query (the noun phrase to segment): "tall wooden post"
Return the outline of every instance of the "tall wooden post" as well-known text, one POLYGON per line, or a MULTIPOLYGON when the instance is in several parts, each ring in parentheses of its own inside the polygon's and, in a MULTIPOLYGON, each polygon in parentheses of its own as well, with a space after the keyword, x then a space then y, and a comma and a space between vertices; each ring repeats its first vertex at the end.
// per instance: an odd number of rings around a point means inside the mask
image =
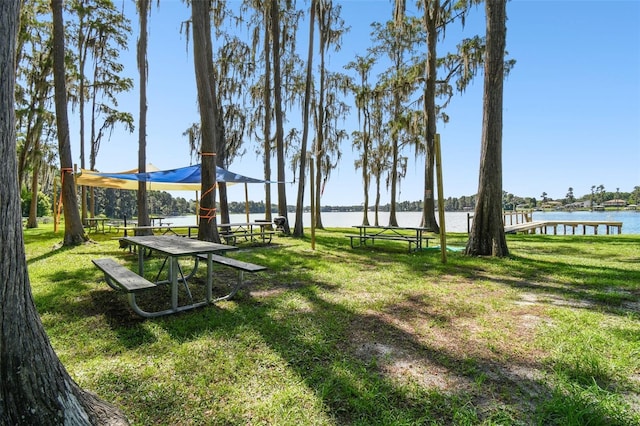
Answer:
POLYGON ((315 157, 311 156, 309 163, 310 177, 309 181, 310 189, 310 194, 311 202, 310 200, 311 216, 311 246, 312 250, 315 250, 315 222, 316 224, 315 215, 315 198, 314 169, 315 157))
POLYGON ((57 178, 53 178, 53 211, 54 229, 54 233, 58 232, 59 221, 58 212, 58 207, 57 186, 57 178))
POLYGON ((437 180, 438 202, 438 207, 440 226, 440 237, 441 257, 442 263, 447 263, 446 246, 446 237, 445 214, 444 200, 442 176, 441 154, 440 135, 435 133, 434 147, 435 149, 435 156, 437 180))
POLYGON ((200 219, 199 200, 199 191, 195 191, 195 203, 196 221, 196 225, 199 225, 200 219))
POLYGON ((245 191, 245 204, 246 222, 249 223, 250 221, 250 212, 249 205, 248 190, 248 186, 247 182, 244 183, 245 191))

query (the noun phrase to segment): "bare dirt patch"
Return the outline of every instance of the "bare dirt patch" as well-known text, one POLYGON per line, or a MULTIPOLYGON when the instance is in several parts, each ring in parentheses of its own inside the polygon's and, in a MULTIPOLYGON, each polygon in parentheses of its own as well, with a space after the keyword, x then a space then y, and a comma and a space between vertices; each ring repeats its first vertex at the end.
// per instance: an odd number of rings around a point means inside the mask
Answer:
POLYGON ((401 302, 382 309, 369 311, 351 324, 346 350, 350 351, 383 377, 398 383, 412 383, 447 394, 467 394, 477 407, 493 407, 502 403, 519 406, 526 413, 534 409, 532 401, 549 391, 543 382, 544 368, 539 361, 545 357, 534 345, 536 328, 549 320, 544 313, 544 305, 538 304, 531 296, 528 304, 505 302, 504 306, 494 307, 483 305, 483 292, 492 291, 482 287, 472 288, 471 294, 461 299, 460 295, 470 291, 469 283, 455 283, 454 287, 460 286, 460 292, 453 290, 433 301, 433 295, 421 294, 410 295, 401 302))
POLYGON ((381 374, 385 375, 395 381, 409 382, 415 382, 427 388, 434 388, 446 393, 453 390, 458 391, 462 388, 468 389, 470 385, 468 378, 459 376, 450 369, 433 362, 427 357, 421 358, 398 347, 376 342, 366 342, 356 348, 356 355, 369 364, 375 363, 381 374))

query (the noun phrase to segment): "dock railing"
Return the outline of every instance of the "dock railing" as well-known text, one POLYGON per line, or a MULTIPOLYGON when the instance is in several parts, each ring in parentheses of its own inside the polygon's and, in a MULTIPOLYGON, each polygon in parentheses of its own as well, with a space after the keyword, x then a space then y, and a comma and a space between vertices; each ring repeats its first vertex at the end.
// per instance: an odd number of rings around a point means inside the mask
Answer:
MULTIPOLYGON (((519 224, 532 222, 532 214, 533 210, 523 210, 519 211, 503 211, 503 223, 505 226, 510 225, 515 225, 519 224)), ((471 224, 473 219, 473 213, 467 213, 467 232, 470 233, 471 224)))
MULTIPOLYGON (((553 235, 558 235, 558 227, 562 226, 564 235, 567 235, 567 229, 571 230, 571 235, 576 235, 576 228, 582 227, 582 234, 587 236, 587 228, 593 229, 593 235, 598 235, 598 229, 600 226, 604 227, 605 232, 608 236, 615 231, 621 235, 623 222, 619 221, 606 221, 600 220, 596 221, 586 220, 543 220, 533 221, 531 209, 526 211, 503 211, 503 221, 506 233, 526 233, 535 234, 537 230, 540 234, 549 234, 548 227, 552 230, 553 235)), ((470 234, 471 225, 473 218, 473 214, 467 213, 467 230, 470 234)))

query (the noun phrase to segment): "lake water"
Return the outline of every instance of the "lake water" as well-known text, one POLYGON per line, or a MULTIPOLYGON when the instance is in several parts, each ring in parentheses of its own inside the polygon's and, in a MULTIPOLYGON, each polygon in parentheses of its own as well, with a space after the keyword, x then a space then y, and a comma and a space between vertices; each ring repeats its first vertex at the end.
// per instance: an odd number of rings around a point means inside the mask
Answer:
MULTIPOLYGON (((533 212, 533 220, 612 221, 623 221, 622 234, 640 234, 640 211, 621 211, 587 212, 580 211, 578 212, 533 212)), ((348 228, 362 223, 363 212, 324 212, 322 216, 323 226, 328 227, 348 228)), ((445 224, 447 232, 467 232, 467 220, 468 214, 464 212, 445 212, 445 224)), ((422 212, 397 212, 396 217, 400 226, 418 226, 422 217, 422 212)), ((196 225, 196 216, 179 216, 166 219, 174 225, 196 225)), ((245 222, 247 217, 243 214, 231 214, 231 222, 245 222)), ((380 212, 379 217, 379 224, 384 225, 388 224, 389 212, 380 212)), ((310 227, 310 214, 306 213, 303 217, 303 223, 305 227, 310 227)), ((264 214, 251 214, 250 221, 264 218, 264 214)), ((288 218, 292 227, 295 219, 295 214, 291 213, 288 218)), ((374 213, 369 213, 368 217, 371 224, 374 220, 374 213)), ((605 234, 604 227, 600 226, 599 234, 605 234)), ((588 227, 587 234, 593 234, 592 227, 588 227)))

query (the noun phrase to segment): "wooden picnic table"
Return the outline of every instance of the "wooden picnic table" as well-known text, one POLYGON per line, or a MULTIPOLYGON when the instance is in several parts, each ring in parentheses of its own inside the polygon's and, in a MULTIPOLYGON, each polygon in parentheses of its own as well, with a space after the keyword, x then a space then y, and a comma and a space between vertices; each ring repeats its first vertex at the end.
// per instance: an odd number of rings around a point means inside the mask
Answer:
POLYGON ((357 235, 350 234, 346 235, 350 239, 351 247, 353 248, 365 245, 370 241, 372 245, 375 240, 398 241, 407 242, 409 246, 409 251, 417 251, 422 249, 428 247, 428 240, 434 238, 424 235, 429 229, 422 227, 406 227, 386 226, 364 225, 356 225, 352 227, 358 229, 357 235))
POLYGON ((149 218, 151 223, 151 225, 156 225, 156 221, 158 222, 157 225, 162 226, 163 224, 163 220, 167 219, 165 217, 155 216, 154 216, 149 218))
POLYGON ((164 224, 160 225, 136 226, 138 225, 116 225, 112 227, 117 231, 123 231, 123 235, 126 237, 128 236, 128 232, 131 231, 135 234, 139 231, 147 230, 156 231, 160 231, 164 235, 170 233, 174 235, 178 235, 175 229, 182 228, 186 228, 186 226, 172 226, 172 222, 165 222, 164 224))
POLYGON ((98 218, 95 217, 91 218, 86 218, 87 228, 88 226, 88 232, 94 231, 95 232, 100 232, 104 233, 105 231, 105 222, 111 219, 106 218, 98 218))
MULTIPOLYGON (((270 221, 258 221, 254 222, 241 222, 222 224, 218 224, 219 236, 228 244, 235 245, 239 239, 243 239, 246 241, 258 241, 264 243, 270 243, 275 232, 274 230, 267 229, 273 225, 270 221)), ((199 226, 195 225, 186 227, 188 228, 188 238, 196 237, 199 226), (192 235, 192 230, 195 230, 195 235, 192 235)))
POLYGON ((245 241, 259 241, 263 243, 270 243, 275 232, 275 231, 266 229, 271 226, 271 222, 240 222, 236 223, 220 224, 218 225, 220 236, 223 238, 230 244, 236 245, 238 238, 244 238, 245 241))
POLYGON ((129 244, 137 247, 138 257, 138 275, 144 278, 145 264, 145 251, 150 250, 166 257, 165 263, 168 264, 168 280, 158 281, 164 265, 163 264, 154 284, 171 284, 171 308, 157 312, 146 312, 137 305, 134 292, 129 293, 130 304, 134 311, 143 317, 154 317, 188 310, 230 298, 238 289, 233 289, 229 294, 214 299, 212 294, 213 272, 213 254, 237 249, 236 247, 215 243, 174 236, 134 236, 122 238, 129 244), (207 271, 206 278, 206 295, 204 301, 195 302, 191 300, 187 304, 179 305, 178 300, 179 283, 184 285, 190 298, 191 296, 188 286, 188 279, 194 275, 198 265, 198 255, 206 256, 207 271), (195 265, 192 271, 185 276, 177 260, 183 257, 195 258, 195 265))

